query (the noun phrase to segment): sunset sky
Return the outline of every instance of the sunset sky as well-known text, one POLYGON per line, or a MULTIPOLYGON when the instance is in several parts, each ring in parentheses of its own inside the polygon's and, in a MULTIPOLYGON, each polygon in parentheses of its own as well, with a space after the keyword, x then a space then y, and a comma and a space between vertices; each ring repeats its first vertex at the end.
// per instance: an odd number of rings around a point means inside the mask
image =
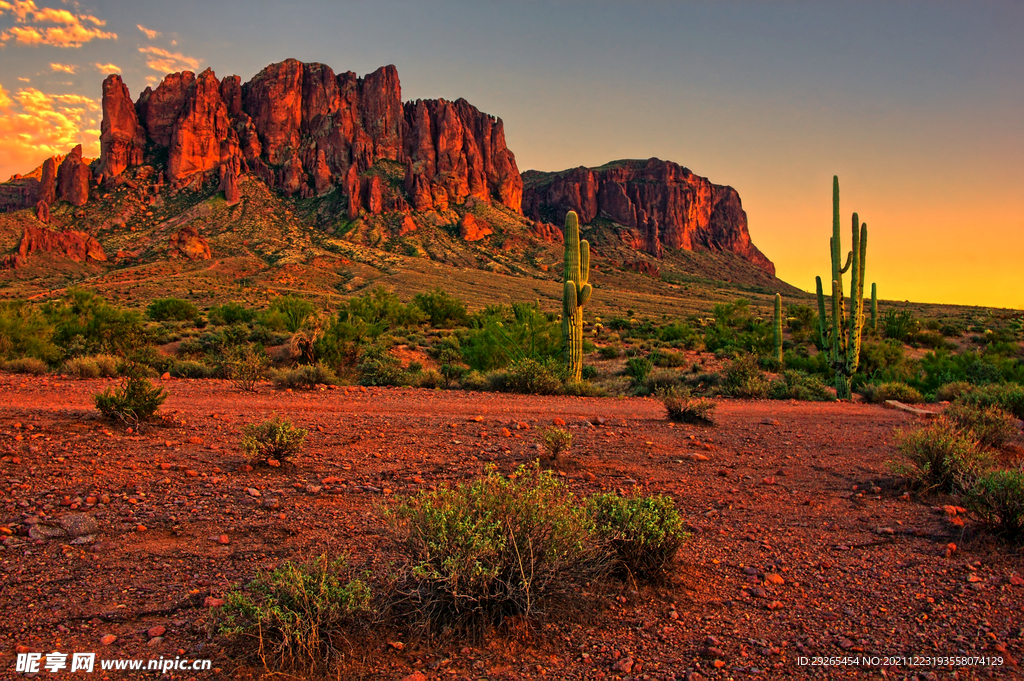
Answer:
POLYGON ((358 2, 81 2, 0 0, 0 177, 31 170, 48 157, 81 142, 88 157, 98 154, 100 84, 106 72, 121 72, 134 97, 169 71, 213 69, 219 77, 238 73, 245 82, 267 64, 290 57, 365 74, 386 63, 398 66, 404 99, 461 97, 504 120, 507 139, 521 170, 600 165, 613 159, 659 156, 740 191, 754 243, 776 264, 780 278, 808 291, 829 266, 832 174, 840 175, 844 224, 855 209, 869 228, 868 282, 877 281, 881 298, 1024 308, 1024 4, 1018 0, 824 1, 578 1, 520 2, 389 0, 358 2))

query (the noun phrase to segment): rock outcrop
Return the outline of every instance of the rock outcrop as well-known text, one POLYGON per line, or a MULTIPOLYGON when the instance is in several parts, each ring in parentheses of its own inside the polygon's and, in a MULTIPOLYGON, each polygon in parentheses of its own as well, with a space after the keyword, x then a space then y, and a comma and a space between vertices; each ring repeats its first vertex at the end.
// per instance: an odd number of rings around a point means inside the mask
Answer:
POLYGON ((209 260, 212 256, 208 241, 199 235, 198 229, 192 226, 186 226, 170 237, 168 245, 168 254, 174 257, 184 257, 190 260, 209 260))
POLYGON ((102 108, 103 114, 100 139, 101 151, 101 162, 98 173, 101 177, 114 177, 120 175, 125 169, 142 163, 145 149, 146 131, 140 126, 135 106, 130 97, 129 91, 119 75, 109 75, 102 83, 102 108))
POLYGON ((68 202, 75 206, 85 205, 89 198, 89 183, 91 179, 91 174, 88 165, 84 163, 82 156, 82 146, 77 144, 61 163, 56 174, 57 197, 68 202))
POLYGON ((648 160, 631 160, 614 162, 598 168, 577 168, 555 173, 527 172, 523 175, 526 187, 523 198, 523 214, 536 220, 547 220, 560 224, 569 210, 575 210, 583 224, 591 223, 599 216, 636 231, 636 247, 660 258, 662 246, 673 249, 731 251, 774 276, 775 266, 752 244, 738 193, 731 187, 717 185, 674 163, 653 158, 648 160))
POLYGON ((317 196, 336 188, 349 198, 349 217, 354 218, 362 211, 447 209, 471 197, 520 210, 523 184, 512 153, 507 149, 501 120, 483 113, 465 101, 426 100, 402 104, 399 78, 395 66, 385 66, 361 79, 351 72, 335 74, 329 66, 290 59, 267 67, 244 85, 236 75, 219 80, 209 68, 197 77, 191 71, 167 75, 155 90, 147 88, 132 108, 126 87, 116 75, 104 81, 102 156, 97 170, 105 179, 141 163, 145 143, 167 150, 166 176, 173 189, 218 182, 230 205, 239 202, 238 179, 248 172, 288 195, 317 196), (379 177, 365 172, 383 159, 404 165, 407 200, 383 199, 379 177))
POLYGON ((22 237, 16 252, 5 257, 3 263, 7 267, 15 268, 25 264, 30 256, 35 253, 56 253, 77 262, 85 262, 89 260, 100 262, 106 261, 107 257, 98 241, 89 234, 79 231, 58 231, 40 227, 29 226, 24 228, 22 237))

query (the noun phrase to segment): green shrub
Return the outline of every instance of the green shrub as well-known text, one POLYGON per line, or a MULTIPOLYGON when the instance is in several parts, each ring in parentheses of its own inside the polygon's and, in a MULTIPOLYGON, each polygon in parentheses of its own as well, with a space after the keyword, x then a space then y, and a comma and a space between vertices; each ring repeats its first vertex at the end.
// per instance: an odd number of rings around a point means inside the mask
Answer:
POLYGON ((773 399, 793 399, 803 401, 836 401, 835 391, 829 389, 821 379, 816 376, 809 376, 801 372, 793 371, 786 371, 781 378, 773 380, 770 384, 769 396, 773 399))
POLYGON ((591 497, 588 501, 588 510, 593 518, 598 537, 609 544, 616 557, 616 567, 631 576, 649 581, 663 581, 676 553, 688 537, 683 520, 670 497, 662 495, 643 497, 623 497, 611 492, 591 497))
POLYGON ((554 476, 535 467, 521 467, 507 479, 493 470, 480 479, 460 485, 422 492, 397 504, 389 514, 402 540, 401 545, 412 567, 407 590, 412 609, 429 624, 460 628, 497 624, 509 616, 528 616, 541 612, 554 596, 577 594, 601 569, 601 556, 591 540, 592 522, 567 487, 554 476))
POLYGON ((284 295, 272 300, 269 307, 269 313, 275 313, 283 317, 285 330, 294 333, 302 328, 307 319, 315 313, 316 309, 312 302, 292 295, 284 295))
POLYGON ((256 312, 236 302, 229 302, 222 305, 211 308, 208 313, 208 318, 210 322, 216 325, 226 325, 247 324, 253 322, 257 316, 256 312))
POLYGON ((271 376, 275 386, 279 389, 314 389, 318 385, 335 385, 339 382, 336 374, 330 369, 319 363, 314 365, 304 365, 288 370, 281 370, 274 372, 271 376))
POLYGON ((3 364, 3 368, 8 372, 15 373, 37 375, 42 375, 47 373, 49 369, 48 365, 43 361, 34 357, 23 357, 8 361, 3 364))
POLYGON ((661 394, 661 399, 666 409, 668 416, 672 421, 694 425, 706 425, 711 426, 715 425, 714 414, 716 407, 715 402, 709 399, 694 397, 688 389, 684 388, 677 390, 668 390, 661 394))
POLYGON ((894 400, 907 403, 922 403, 924 399, 920 392, 904 383, 894 382, 887 383, 868 383, 861 386, 860 393, 865 401, 876 404, 883 403, 888 400, 894 400))
POLYGON ((760 367, 756 356, 747 354, 740 356, 732 361, 726 370, 722 383, 722 392, 727 395, 740 398, 755 399, 767 398, 770 393, 770 383, 760 367))
POLYGON ((990 406, 997 406, 1020 419, 1024 419, 1024 386, 1013 384, 1002 384, 981 386, 960 396, 956 401, 966 404, 985 407, 990 406))
POLYGON ((418 308, 424 312, 431 326, 435 328, 450 328, 454 326, 463 326, 467 324, 469 316, 465 303, 459 299, 438 288, 428 292, 419 293, 414 297, 413 302, 418 308))
POLYGON ((896 435, 897 448, 910 464, 909 474, 912 480, 928 490, 938 490, 946 492, 959 492, 969 487, 976 475, 988 465, 989 459, 981 449, 980 444, 969 432, 962 432, 948 419, 940 419, 927 427, 911 431, 897 430, 896 435))
POLYGON ((177 298, 154 299, 147 307, 147 317, 152 320, 160 322, 167 321, 193 321, 199 316, 199 309, 191 302, 177 298))
POLYGON ((649 357, 632 357, 627 360, 625 368, 626 374, 632 378, 635 385, 639 386, 644 383, 653 368, 653 363, 649 357))
POLYGON ((686 361, 684 353, 676 351, 662 350, 659 349, 652 352, 649 357, 654 365, 658 367, 675 368, 686 366, 686 361))
POLYGON ((54 325, 53 342, 62 348, 67 356, 71 357, 101 353, 110 353, 127 356, 148 345, 150 341, 149 335, 143 327, 140 315, 136 312, 122 309, 107 303, 104 298, 92 292, 79 289, 69 289, 64 298, 46 303, 42 309, 50 323, 54 325))
POLYGON ((556 395, 562 392, 561 368, 539 362, 533 359, 523 359, 510 365, 507 370, 493 373, 489 376, 489 389, 501 392, 510 392, 540 395, 556 395))
POLYGON ((955 400, 965 393, 969 392, 975 388, 974 384, 964 381, 956 381, 944 384, 935 392, 935 400, 940 402, 945 401, 951 401, 955 400))
POLYGON ((448 387, 445 377, 437 370, 430 369, 419 372, 412 379, 412 384, 419 388, 430 389, 437 389, 442 387, 448 387))
POLYGON ((266 377, 266 373, 269 363, 267 356, 261 349, 253 345, 233 348, 229 351, 221 368, 221 372, 237 389, 248 392, 254 391, 257 384, 266 377))
POLYGON ((968 492, 968 504, 992 530, 1011 539, 1024 539, 1024 470, 997 470, 980 475, 968 492))
POLYGON ((900 309, 890 308, 881 315, 880 324, 884 333, 887 338, 902 342, 907 336, 916 330, 919 324, 909 309, 900 309))
POLYGON ((228 592, 219 613, 219 633, 249 641, 242 648, 269 667, 280 668, 303 668, 324 671, 335 655, 336 643, 350 626, 371 612, 371 589, 364 579, 354 578, 346 560, 323 554, 305 563, 287 562, 272 572, 259 574, 245 589, 228 592))
POLYGON ((163 388, 155 386, 144 376, 141 368, 136 366, 129 369, 128 374, 117 389, 109 388, 102 392, 94 395, 94 403, 103 416, 108 419, 116 419, 136 425, 153 417, 168 395, 163 388))
POLYGON ((215 373, 215 369, 201 362, 189 360, 180 360, 173 363, 169 369, 169 373, 176 378, 202 379, 212 377, 215 373))
POLYGON ((27 357, 32 357, 48 362, 56 362, 61 355, 61 350, 52 342, 56 330, 38 307, 32 306, 24 301, 0 301, 0 360, 27 357))
POLYGON ((606 397, 608 393, 600 387, 586 380, 576 382, 567 382, 562 387, 562 394, 583 397, 606 397))
POLYGON ((1016 418, 1002 409, 994 405, 986 407, 958 402, 951 405, 944 411, 944 417, 948 419, 959 428, 972 432, 979 442, 984 446, 997 447, 1014 438, 1017 433, 1016 418))
POLYGON ((563 453, 571 447, 572 439, 572 435, 566 430, 562 428, 553 426, 545 429, 541 434, 542 445, 550 458, 557 461, 563 453))
POLYGON ((381 344, 376 344, 366 348, 362 354, 358 368, 361 375, 360 381, 363 385, 378 386, 401 386, 410 384, 410 376, 402 367, 400 361, 381 344))
POLYGON ((120 375, 122 361, 117 358, 110 355, 100 354, 91 356, 87 358, 95 362, 101 377, 114 377, 120 375))
POLYGON ((244 436, 241 443, 243 450, 254 458, 267 460, 271 459, 286 460, 297 454, 302 448, 308 434, 307 430, 295 427, 289 420, 278 417, 259 424, 247 425, 243 430, 244 436))
POLYGON ((560 324, 551 316, 544 314, 538 306, 518 303, 511 306, 490 306, 472 318, 473 328, 460 332, 459 338, 463 360, 474 370, 485 372, 505 367, 513 363, 529 360, 542 364, 561 362, 563 354, 560 324))
POLYGON ((607 345, 599 348, 598 351, 601 358, 606 360, 615 359, 622 355, 622 350, 620 346, 616 345, 607 345))
POLYGON ((91 358, 80 357, 70 359, 63 364, 61 368, 61 373, 80 379, 85 379, 96 378, 100 376, 100 369, 95 360, 91 358))

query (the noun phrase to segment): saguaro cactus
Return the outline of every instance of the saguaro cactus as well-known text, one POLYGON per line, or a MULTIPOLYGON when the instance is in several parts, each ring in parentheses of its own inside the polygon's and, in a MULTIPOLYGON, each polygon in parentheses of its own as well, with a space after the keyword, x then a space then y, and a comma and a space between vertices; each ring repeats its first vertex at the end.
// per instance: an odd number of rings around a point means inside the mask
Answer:
POLYGON ((873 283, 871 289, 871 327, 873 332, 877 332, 878 309, 877 304, 877 287, 876 283, 873 283))
POLYGON ((578 215, 573 211, 569 211, 566 217, 564 236, 563 303, 562 320, 562 333, 567 380, 578 383, 581 379, 583 348, 583 307, 590 299, 593 287, 588 283, 590 258, 588 241, 579 239, 578 215))
POLYGON ((833 177, 833 235, 830 240, 832 272, 832 319, 828 325, 821 277, 816 277, 816 284, 819 313, 819 329, 822 346, 828 354, 829 365, 835 371, 837 395, 840 399, 849 399, 851 395, 851 380, 858 367, 864 317, 863 300, 864 274, 867 240, 866 224, 860 224, 857 213, 852 215, 852 249, 848 255, 846 265, 841 264, 839 189, 838 176, 833 177), (851 269, 850 310, 848 317, 843 294, 842 274, 851 269))
POLYGON ((774 358, 781 364, 783 360, 782 315, 781 293, 777 293, 775 299, 773 326, 774 334, 774 358))

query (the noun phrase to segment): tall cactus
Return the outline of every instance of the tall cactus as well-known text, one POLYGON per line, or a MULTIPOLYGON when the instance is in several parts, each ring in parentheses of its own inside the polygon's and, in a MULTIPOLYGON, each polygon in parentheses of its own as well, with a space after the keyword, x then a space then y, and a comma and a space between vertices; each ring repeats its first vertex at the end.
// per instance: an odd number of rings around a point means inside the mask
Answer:
POLYGON ((877 332, 878 311, 877 302, 877 287, 876 283, 873 283, 871 289, 871 328, 873 332, 877 332))
POLYGON ((774 334, 774 358, 781 364, 783 361, 783 347, 782 324, 782 313, 781 294, 777 293, 775 299, 773 326, 774 334))
POLYGON ((832 273, 831 325, 827 321, 821 277, 816 277, 816 284, 819 315, 819 330, 822 346, 827 353, 829 366, 835 371, 837 395, 840 399, 849 399, 851 395, 851 380, 858 367, 864 318, 863 293, 867 238, 866 224, 860 224, 857 213, 852 215, 852 249, 848 255, 846 265, 841 265, 839 186, 838 176, 833 177, 833 235, 830 240, 832 273), (851 269, 850 310, 848 317, 843 294, 842 274, 851 269))
POLYGON ((590 299, 593 287, 588 283, 590 262, 589 243, 585 240, 580 240, 577 214, 573 211, 569 211, 566 217, 564 236, 563 302, 562 323, 562 334, 567 377, 570 382, 577 382, 581 380, 583 349, 583 307, 590 299))

